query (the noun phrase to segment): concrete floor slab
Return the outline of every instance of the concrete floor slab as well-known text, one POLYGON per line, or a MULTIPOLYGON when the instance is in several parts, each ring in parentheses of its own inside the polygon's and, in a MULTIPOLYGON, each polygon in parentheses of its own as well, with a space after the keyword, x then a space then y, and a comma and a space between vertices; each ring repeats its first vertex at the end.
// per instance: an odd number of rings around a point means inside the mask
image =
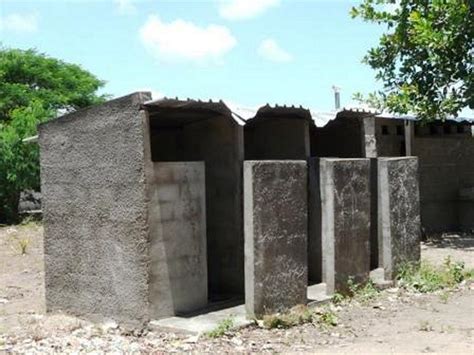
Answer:
MULTIPOLYGON (((230 303, 226 306, 221 304, 217 305, 211 304, 205 309, 195 314, 183 316, 175 316, 152 321, 150 323, 150 328, 158 330, 170 330, 175 332, 191 334, 199 334, 211 331, 218 327, 219 323, 226 319, 233 318, 234 329, 246 326, 252 324, 253 320, 247 318, 244 304, 238 304, 238 306, 235 301, 230 303)), ((309 286, 307 290, 308 306, 314 306, 331 301, 332 295, 327 295, 326 284, 322 283, 309 286)))
POLYGON ((332 295, 328 295, 327 292, 327 288, 325 283, 320 283, 318 284, 310 285, 307 290, 308 306, 315 306, 324 303, 328 302, 332 299, 332 295))
POLYGON ((239 328, 253 323, 253 320, 246 319, 245 305, 241 304, 241 305, 215 310, 209 312, 203 311, 202 313, 192 316, 176 316, 153 321, 150 322, 150 326, 153 328, 182 332, 192 334, 198 334, 208 332, 213 330, 224 320, 229 318, 233 319, 234 328, 239 328))
POLYGON ((385 279, 384 269, 382 268, 378 268, 373 270, 370 272, 370 278, 374 283, 376 287, 380 289, 384 289, 392 287, 394 283, 393 281, 385 279))

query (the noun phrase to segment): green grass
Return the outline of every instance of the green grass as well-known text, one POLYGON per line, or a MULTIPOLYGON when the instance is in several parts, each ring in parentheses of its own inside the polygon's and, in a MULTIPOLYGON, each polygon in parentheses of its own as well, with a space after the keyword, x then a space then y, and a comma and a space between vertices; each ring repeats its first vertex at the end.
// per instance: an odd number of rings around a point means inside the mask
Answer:
POLYGON ((288 312, 269 315, 264 316, 263 321, 263 326, 268 329, 276 329, 274 328, 284 329, 308 323, 318 324, 324 327, 332 327, 337 325, 337 317, 335 313, 327 307, 316 309, 311 309, 303 305, 295 306, 288 312))
POLYGON ((424 261, 419 264, 407 264, 400 268, 397 278, 399 286, 411 291, 425 293, 452 288, 463 281, 474 278, 474 269, 466 270, 463 262, 453 262, 449 256, 441 266, 436 266, 426 261, 424 261))
POLYGON ((369 281, 363 284, 354 284, 350 279, 348 284, 349 288, 350 296, 354 299, 362 303, 367 303, 373 300, 379 295, 380 291, 376 287, 373 281, 369 279, 369 281))
POLYGON ((338 322, 338 320, 336 314, 332 311, 330 309, 326 308, 317 315, 319 315, 318 322, 321 325, 328 328, 329 327, 337 326, 338 322))
POLYGON ((230 317, 226 318, 219 322, 215 329, 206 333, 207 336, 211 338, 217 338, 221 337, 231 330, 234 326, 234 319, 231 315, 230 317))

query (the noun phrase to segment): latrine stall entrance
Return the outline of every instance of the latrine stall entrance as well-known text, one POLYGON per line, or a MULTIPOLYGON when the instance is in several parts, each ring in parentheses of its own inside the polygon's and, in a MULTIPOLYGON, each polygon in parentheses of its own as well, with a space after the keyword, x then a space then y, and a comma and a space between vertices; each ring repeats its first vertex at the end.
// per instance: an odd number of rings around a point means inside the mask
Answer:
MULTIPOLYGON (((309 110, 299 107, 277 106, 273 107, 266 105, 259 109, 254 117, 246 122, 245 129, 245 159, 255 162, 247 162, 247 165, 251 164, 258 165, 260 160, 265 160, 268 165, 288 169, 294 164, 304 163, 305 169, 304 179, 312 179, 312 170, 305 166, 311 155, 310 134, 315 128, 313 119, 309 110)), ((304 203, 305 207, 304 216, 305 220, 308 211, 310 212, 304 230, 307 253, 304 262, 308 279, 305 283, 309 282, 308 295, 308 301, 320 301, 326 298, 325 286, 321 282, 322 253, 321 236, 318 232, 321 221, 314 216, 310 208, 317 203, 316 189, 308 189, 307 199, 304 203)), ((287 209, 289 215, 300 213, 292 207, 287 209)), ((279 232, 282 236, 287 234, 289 228, 283 227, 279 232)), ((278 217, 283 220, 289 217, 282 215, 278 217)), ((312 185, 305 181, 305 188, 312 185)), ((290 174, 294 180, 297 177, 290 174)), ((292 218, 297 218, 293 215, 292 218)))
MULTIPOLYGON (((231 112, 223 102, 204 102, 192 100, 163 99, 157 101, 149 102, 144 105, 149 117, 151 159, 154 163, 179 162, 203 162, 205 173, 205 193, 208 291, 209 301, 213 302, 239 298, 243 298, 244 290, 244 259, 242 223, 242 173, 243 151, 243 129, 238 118, 234 118, 231 112)), ((193 293, 193 289, 188 287, 186 292, 193 293)))

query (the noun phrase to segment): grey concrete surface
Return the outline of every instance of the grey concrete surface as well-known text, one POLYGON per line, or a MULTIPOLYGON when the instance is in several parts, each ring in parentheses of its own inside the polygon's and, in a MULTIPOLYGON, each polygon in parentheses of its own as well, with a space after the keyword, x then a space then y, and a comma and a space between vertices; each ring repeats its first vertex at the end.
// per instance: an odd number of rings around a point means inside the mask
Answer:
POLYGON ((294 117, 271 117, 267 118, 256 118, 248 121, 245 127, 245 160, 274 160, 283 159, 304 160, 310 156, 309 121, 306 119, 294 117))
POLYGON ((430 136, 415 136, 413 150, 413 154, 419 158, 421 222, 426 232, 439 232, 460 230, 460 222, 459 207, 465 202, 459 199, 459 190, 474 186, 474 138, 455 135, 434 135, 430 136))
POLYGON ((150 328, 163 331, 170 331, 187 333, 196 335, 206 333, 215 330, 222 321, 232 320, 232 329, 235 329, 252 324, 253 320, 247 318, 244 305, 239 305, 237 306, 232 306, 221 309, 208 311, 205 310, 201 313, 191 316, 178 316, 165 318, 158 320, 154 320, 150 322, 150 328))
POLYGON ((303 161, 244 161, 244 220, 245 242, 245 299, 247 314, 251 317, 260 317, 265 314, 283 311, 296 305, 306 303, 308 274, 307 269, 307 163, 303 161))
POLYGON ((187 313, 200 309, 206 306, 208 299, 206 237, 205 192, 205 167, 203 162, 154 162, 154 175, 148 179, 150 198, 150 205, 149 209, 150 223, 150 316, 155 319, 171 315, 187 313))
POLYGON ((322 259, 322 212, 321 197, 320 174, 320 158, 310 158, 308 161, 308 279, 310 284, 317 284, 323 282, 322 259))
POLYGON ((140 110, 140 105, 151 98, 150 93, 135 93, 103 104, 80 110, 39 126, 42 204, 44 216, 45 283, 47 311, 61 311, 81 315, 100 315, 126 319, 145 320, 149 319, 148 306, 148 277, 149 263, 147 213, 145 175, 145 149, 144 138, 146 122, 145 114, 140 110))
POLYGON ((243 128, 236 123, 230 116, 225 116, 204 112, 177 110, 154 113, 150 113, 151 128, 151 145, 153 161, 205 161, 206 169, 206 195, 207 241, 209 291, 210 295, 231 294, 244 294, 244 252, 242 198, 242 164, 244 157, 243 128))
POLYGON ((345 159, 323 158, 320 161, 320 183, 322 210, 323 281, 327 284, 327 292, 331 294, 336 291, 341 292, 347 291, 347 283, 350 278, 357 283, 367 281, 370 269, 370 188, 369 184, 370 178, 370 168, 369 159, 345 159))
POLYGON ((466 188, 460 189, 459 194, 459 203, 458 207, 459 225, 461 230, 466 231, 470 231, 474 230, 474 187, 469 187, 471 188, 466 188))
POLYGON ((420 261, 420 249, 421 233, 418 176, 418 159, 414 157, 401 157, 397 158, 378 158, 378 193, 379 249, 379 264, 384 266, 386 280, 393 280, 400 267, 407 263, 412 263, 420 261))

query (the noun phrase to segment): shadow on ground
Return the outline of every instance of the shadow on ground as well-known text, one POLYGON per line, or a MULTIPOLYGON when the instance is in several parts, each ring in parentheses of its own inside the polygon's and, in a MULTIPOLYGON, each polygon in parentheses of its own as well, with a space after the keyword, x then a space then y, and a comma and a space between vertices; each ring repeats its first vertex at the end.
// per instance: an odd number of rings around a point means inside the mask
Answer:
POLYGON ((432 235, 428 236, 425 245, 436 248, 440 248, 461 249, 467 251, 474 251, 474 233, 460 233, 458 234, 440 234, 432 235))

